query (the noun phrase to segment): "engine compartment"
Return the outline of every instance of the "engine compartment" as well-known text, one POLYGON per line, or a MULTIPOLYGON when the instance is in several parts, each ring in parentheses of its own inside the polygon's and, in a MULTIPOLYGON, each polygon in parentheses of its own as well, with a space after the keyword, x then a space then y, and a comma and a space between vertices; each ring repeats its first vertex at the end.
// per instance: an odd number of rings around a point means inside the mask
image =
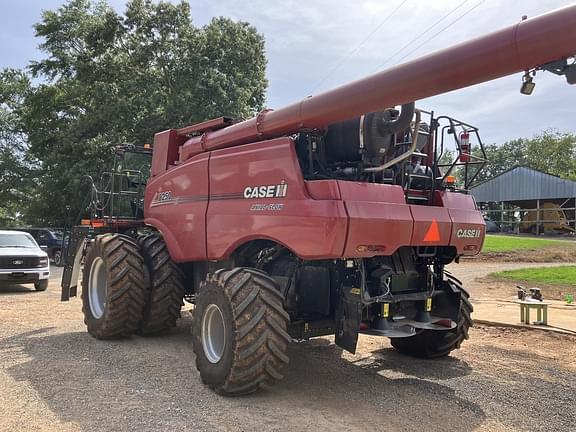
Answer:
MULTIPOLYGON (((296 145, 299 162, 306 180, 332 179, 398 185, 405 190, 428 191, 450 189, 465 193, 486 163, 484 147, 476 127, 447 116, 435 117, 434 113, 416 109, 414 102, 397 108, 390 108, 329 125, 326 129, 304 131, 297 134, 296 145)), ((418 199, 411 195, 411 201, 430 202, 422 197, 418 199)))

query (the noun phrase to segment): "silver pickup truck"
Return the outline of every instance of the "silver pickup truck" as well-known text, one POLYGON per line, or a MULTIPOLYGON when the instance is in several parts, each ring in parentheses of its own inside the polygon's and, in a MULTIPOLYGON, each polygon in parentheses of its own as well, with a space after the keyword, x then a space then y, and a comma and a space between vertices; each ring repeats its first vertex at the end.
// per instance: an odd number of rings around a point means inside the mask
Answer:
POLYGON ((50 272, 48 255, 38 245, 34 239, 30 234, 19 231, 0 230, 0 284, 22 284, 33 283, 36 291, 44 291, 47 289, 50 272))

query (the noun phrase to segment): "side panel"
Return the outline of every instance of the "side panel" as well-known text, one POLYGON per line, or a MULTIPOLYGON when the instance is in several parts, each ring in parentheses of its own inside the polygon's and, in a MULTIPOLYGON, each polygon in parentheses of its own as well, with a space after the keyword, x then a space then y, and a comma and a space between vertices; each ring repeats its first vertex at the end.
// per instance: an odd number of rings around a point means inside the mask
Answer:
POLYGON ((414 225, 409 206, 405 202, 404 192, 400 186, 344 181, 337 181, 341 196, 345 203, 350 220, 348 237, 344 257, 369 257, 377 255, 392 255, 399 247, 410 244, 412 230, 414 225))
POLYGON ((208 259, 223 259, 242 243, 255 239, 271 239, 285 246, 302 258, 309 259, 342 257, 347 229, 347 217, 343 202, 334 200, 314 200, 310 198, 305 187, 292 140, 287 137, 212 152, 210 163, 210 199, 207 216, 207 249, 208 259))
POLYGON ((459 252, 464 255, 475 255, 479 253, 482 247, 484 241, 486 228, 484 220, 480 211, 478 211, 476 205, 472 196, 458 193, 436 191, 435 202, 447 208, 453 223, 452 228, 452 232, 450 245, 455 246, 459 252))
POLYGON ((210 153, 203 153, 181 165, 168 171, 164 174, 153 178, 146 187, 145 202, 145 223, 154 227, 162 233, 173 260, 180 262, 206 259, 206 212, 208 204, 208 180, 209 176, 208 165, 210 153))
POLYGON ((414 222, 408 205, 382 202, 356 201, 347 200, 346 205, 350 219, 350 228, 345 253, 345 257, 368 257, 378 255, 392 255, 399 247, 410 244, 414 222))
POLYGON ((429 246, 446 245, 450 244, 452 226, 452 222, 448 210, 444 208, 431 206, 410 205, 410 209, 414 220, 414 229, 412 235, 411 245, 416 246, 429 246))

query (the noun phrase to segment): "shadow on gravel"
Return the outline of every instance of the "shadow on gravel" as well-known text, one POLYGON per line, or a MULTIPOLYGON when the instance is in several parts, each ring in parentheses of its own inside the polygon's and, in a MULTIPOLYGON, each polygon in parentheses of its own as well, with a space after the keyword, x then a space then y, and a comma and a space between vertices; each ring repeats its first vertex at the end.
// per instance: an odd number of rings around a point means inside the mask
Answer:
POLYGON ((341 357, 341 350, 323 338, 293 345, 290 350, 291 363, 285 372, 285 379, 272 388, 248 397, 228 398, 217 396, 203 385, 194 367, 194 357, 188 330, 189 320, 182 320, 177 330, 164 338, 133 338, 121 341, 97 341, 84 332, 55 334, 49 328, 19 334, 0 340, 0 361, 9 359, 10 353, 20 352, 18 364, 5 363, 5 369, 14 379, 32 387, 49 407, 62 421, 77 423, 82 430, 263 430, 319 430, 342 431, 379 430, 420 430, 424 426, 429 431, 472 431, 485 421, 485 413, 478 405, 460 397, 450 387, 426 379, 441 380, 470 374, 468 364, 457 360, 420 363, 387 350, 377 351, 372 365, 356 364, 341 357), (381 375, 383 368, 402 373, 392 378, 381 375))
POLYGON ((0 285, 0 296, 5 295, 32 293, 36 291, 33 284, 24 285, 12 284, 0 285))
POLYGON ((387 348, 372 352, 372 357, 366 360, 360 360, 354 363, 364 368, 372 370, 377 373, 383 371, 393 371, 402 374, 422 379, 440 380, 444 380, 466 376, 472 373, 472 368, 464 361, 454 357, 446 357, 438 359, 429 360, 407 357, 399 353, 393 348, 387 348))

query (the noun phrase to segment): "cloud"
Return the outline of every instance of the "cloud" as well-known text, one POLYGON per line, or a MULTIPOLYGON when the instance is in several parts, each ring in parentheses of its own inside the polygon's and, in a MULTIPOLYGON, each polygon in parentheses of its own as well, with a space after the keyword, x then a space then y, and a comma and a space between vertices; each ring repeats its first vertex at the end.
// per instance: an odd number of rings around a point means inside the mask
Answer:
MULTIPOLYGON (((353 2, 340 0, 310 0, 306 2, 293 0, 274 2, 267 0, 190 0, 195 25, 206 25, 212 17, 222 15, 252 23, 265 37, 268 62, 268 106, 278 108, 307 96, 368 75, 380 64, 446 14, 465 0, 444 0, 438 1, 408 0, 353 55, 346 57, 404 0, 358 0, 353 2)), ((537 85, 534 95, 529 97, 519 94, 520 76, 509 77, 420 101, 419 106, 454 116, 479 126, 486 142, 499 142, 521 136, 529 136, 550 127, 568 131, 576 131, 572 107, 576 86, 568 87, 563 78, 541 73, 537 78, 537 85)), ((525 0, 521 2, 486 0, 472 12, 453 24, 433 39, 428 39, 482 0, 468 0, 456 11, 391 60, 385 67, 392 65, 422 42, 427 42, 404 61, 409 60, 518 22, 522 15, 534 16, 570 4, 572 0, 525 0)), ((0 48, 1 65, 24 65, 31 55, 38 56, 34 49, 38 42, 32 38, 31 25, 38 20, 41 8, 54 8, 63 1, 51 0, 26 5, 24 14, 22 0, 4 0, 0 22, 3 26, 3 34, 18 38, 24 58, 17 59, 19 51, 0 48)), ((124 11, 125 0, 110 0, 111 4, 120 12, 124 11)))

